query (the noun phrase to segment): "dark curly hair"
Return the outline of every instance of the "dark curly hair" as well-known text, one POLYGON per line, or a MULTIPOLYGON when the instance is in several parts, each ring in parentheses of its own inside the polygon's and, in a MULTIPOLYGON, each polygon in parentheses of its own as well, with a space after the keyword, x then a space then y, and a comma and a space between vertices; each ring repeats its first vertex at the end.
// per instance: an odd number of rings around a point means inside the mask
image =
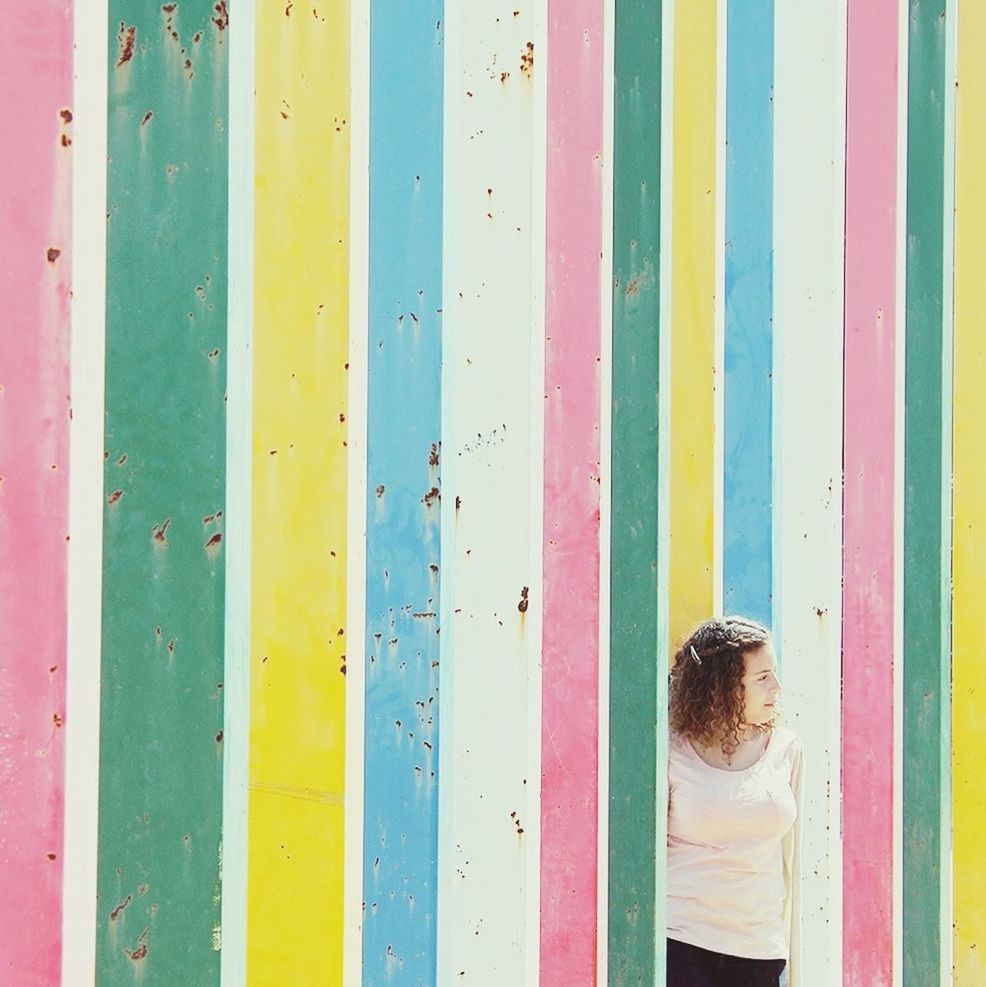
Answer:
MULTIPOLYGON (((735 754, 740 742, 739 731, 744 708, 742 678, 744 674, 744 655, 770 642, 770 632, 758 622, 739 616, 708 619, 694 629, 675 654, 669 677, 669 725, 674 733, 710 746, 718 742, 727 761, 735 754)), ((774 719, 763 728, 770 731, 774 719)))

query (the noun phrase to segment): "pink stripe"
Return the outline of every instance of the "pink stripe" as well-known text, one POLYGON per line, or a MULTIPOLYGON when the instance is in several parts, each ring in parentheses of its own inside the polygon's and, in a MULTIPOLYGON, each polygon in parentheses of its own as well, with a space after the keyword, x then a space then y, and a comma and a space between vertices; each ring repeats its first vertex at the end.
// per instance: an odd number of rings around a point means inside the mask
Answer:
POLYGON ((848 17, 846 209, 844 509, 843 685, 844 984, 879 987, 892 984, 893 927, 894 609, 894 482, 898 15, 897 0, 850 0, 848 17))
POLYGON ((0 548, 0 869, 5 885, 0 902, 0 981, 21 986, 57 984, 60 978, 64 763, 69 380, 70 194, 72 59, 72 4, 66 0, 8 0, 0 38, 0 224, 0 548))
POLYGON ((548 38, 547 254, 545 406, 544 553, 540 984, 572 987, 596 984, 597 870, 598 691, 600 399, 600 299, 603 7, 600 0, 550 0, 548 38))

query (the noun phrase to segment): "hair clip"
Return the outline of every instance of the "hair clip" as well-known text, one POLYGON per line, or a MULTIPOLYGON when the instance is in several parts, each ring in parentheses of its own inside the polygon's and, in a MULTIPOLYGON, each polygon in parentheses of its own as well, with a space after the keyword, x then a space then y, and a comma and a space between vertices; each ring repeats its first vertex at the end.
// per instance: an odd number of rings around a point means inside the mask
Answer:
POLYGON ((701 659, 693 645, 690 648, 690 653, 693 660, 696 664, 701 665, 701 659))

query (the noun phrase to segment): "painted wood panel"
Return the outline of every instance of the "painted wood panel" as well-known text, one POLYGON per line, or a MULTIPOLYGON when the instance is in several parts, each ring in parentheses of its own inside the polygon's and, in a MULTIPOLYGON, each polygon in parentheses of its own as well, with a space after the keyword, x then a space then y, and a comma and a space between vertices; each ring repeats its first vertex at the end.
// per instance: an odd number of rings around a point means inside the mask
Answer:
POLYGON ((841 987, 842 899, 841 820, 841 589, 843 392, 843 284, 846 3, 822 4, 800 0, 775 6, 773 278, 774 333, 773 498, 774 527, 773 602, 772 621, 776 648, 781 659, 784 713, 803 741, 806 780, 802 840, 801 960, 807 977, 820 987, 841 987))
POLYGON ((774 2, 749 3, 733 0, 727 3, 725 192, 723 413, 722 466, 722 596, 724 613, 742 613, 771 627, 772 593, 773 362, 772 358, 773 194, 774 2))
POLYGON ((906 232, 907 246, 905 333, 903 599, 903 894, 902 913, 904 942, 902 980, 906 986, 934 983, 940 974, 942 938, 949 933, 941 928, 942 870, 943 801, 946 785, 942 770, 944 683, 948 684, 950 593, 943 571, 949 569, 949 548, 943 523, 950 483, 945 436, 945 381, 948 368, 944 337, 945 127, 945 64, 947 29, 945 0, 923 0, 910 4, 908 51, 906 232))
POLYGON ((97 936, 98 982, 215 983, 219 976, 220 860, 222 796, 226 331, 227 45, 225 4, 195 3, 136 8, 126 3, 110 4, 109 122, 103 579, 103 637, 97 936))
POLYGON ((548 23, 545 372, 542 686, 540 920, 540 984, 564 987, 596 984, 597 881, 600 520, 600 368, 601 326, 603 9, 600 0, 579 0, 579 4, 548 3, 548 23))
POLYGON ((659 496, 668 479, 661 473, 659 408, 669 399, 660 393, 660 366, 662 178, 667 152, 662 142, 663 61, 668 58, 663 28, 664 4, 630 3, 615 7, 611 390, 610 418, 611 456, 608 466, 611 504, 609 581, 608 936, 608 983, 616 985, 656 982, 663 959, 666 813, 661 811, 662 773, 666 773, 666 703, 661 698, 667 671, 667 653, 659 640, 659 496))
POLYGON ((439 888, 438 966, 443 983, 526 983, 537 976, 539 821, 541 538, 541 426, 546 402, 543 389, 543 147, 543 3, 521 8, 498 0, 481 6, 458 2, 446 4, 447 43, 444 246, 442 481, 442 745, 439 800, 439 888))
POLYGON ((716 364, 715 326, 717 126, 717 40, 719 25, 716 0, 678 0, 675 6, 672 175, 671 386, 671 500, 670 641, 681 641, 692 626, 713 613, 713 569, 714 439, 716 364))
POLYGON ((444 510, 441 496, 442 218, 443 3, 412 7, 382 0, 371 7, 370 57, 369 323, 366 344, 368 364, 367 398, 365 712, 363 890, 363 981, 367 983, 436 984, 439 703, 440 524, 444 510))
POLYGON ((0 302, 4 315, 0 341, 0 717, 0 868, 8 891, 0 897, 0 979, 28 986, 57 982, 60 970, 66 683, 70 303, 72 267, 71 209, 72 69, 72 2, 50 0, 41 4, 13 3, 6 8, 0 44, 0 129, 6 135, 0 155, 0 302))
POLYGON ((363 630, 346 628, 347 522, 347 474, 349 143, 349 4, 299 6, 258 4, 256 68, 256 153, 253 422, 251 704, 247 962, 247 983, 304 982, 311 972, 311 943, 320 943, 319 966, 325 979, 341 979, 343 958, 344 795, 347 637, 363 630), (299 901, 318 901, 318 907, 298 910, 299 901))
POLYGON ((847 76, 843 556, 843 763, 844 913, 843 982, 890 986, 893 976, 893 933, 895 910, 893 895, 895 643, 895 472, 897 305, 898 11, 895 2, 864 3, 849 0, 847 76))
POLYGON ((952 536, 953 540, 952 661, 953 739, 951 765, 953 774, 954 908, 954 983, 960 987, 969 987, 986 979, 986 905, 982 893, 982 875, 986 866, 986 800, 980 774, 981 752, 986 744, 986 721, 982 691, 981 624, 986 581, 982 563, 986 547, 983 505, 986 501, 986 462, 982 454, 982 424, 986 416, 986 342, 982 330, 982 313, 986 304, 986 237, 986 194, 981 183, 986 161, 986 129, 983 125, 983 108, 986 103, 986 62, 979 56, 986 44, 986 7, 964 3, 960 10, 956 100, 954 326, 954 368, 952 536))

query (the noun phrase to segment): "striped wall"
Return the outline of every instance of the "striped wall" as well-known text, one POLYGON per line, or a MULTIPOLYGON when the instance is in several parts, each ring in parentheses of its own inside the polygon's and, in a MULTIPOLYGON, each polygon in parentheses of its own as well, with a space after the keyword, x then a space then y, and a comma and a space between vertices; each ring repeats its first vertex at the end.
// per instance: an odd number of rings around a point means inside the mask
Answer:
POLYGON ((958 0, 721 0, 344 2, 10 0, 0 46, 0 583, 0 982, 21 985, 655 985, 664 981, 666 690, 669 655, 691 625, 714 612, 746 612, 774 628, 789 719, 806 747, 801 909, 791 986, 904 987, 985 982, 986 916, 980 892, 986 813, 976 766, 984 740, 977 622, 982 608, 982 279, 986 16, 958 0))

